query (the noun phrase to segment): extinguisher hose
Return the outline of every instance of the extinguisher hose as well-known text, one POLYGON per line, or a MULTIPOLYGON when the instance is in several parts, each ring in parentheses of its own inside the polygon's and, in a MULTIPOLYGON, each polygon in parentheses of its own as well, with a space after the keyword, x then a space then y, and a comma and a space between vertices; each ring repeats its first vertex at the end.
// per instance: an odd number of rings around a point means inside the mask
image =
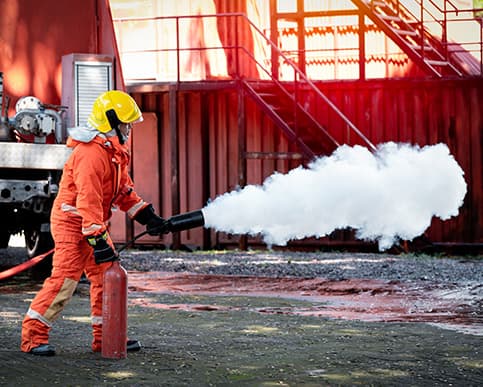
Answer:
POLYGON ((135 241, 148 233, 148 231, 147 230, 138 234, 132 239, 126 243, 122 245, 117 249, 117 253, 119 253, 121 252, 135 242, 135 241))

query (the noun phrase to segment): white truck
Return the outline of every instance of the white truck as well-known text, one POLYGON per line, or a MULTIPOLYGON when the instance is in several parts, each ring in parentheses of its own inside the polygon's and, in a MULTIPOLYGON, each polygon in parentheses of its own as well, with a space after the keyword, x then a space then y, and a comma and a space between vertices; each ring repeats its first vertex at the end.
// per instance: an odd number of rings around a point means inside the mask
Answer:
POLYGON ((33 96, 22 97, 16 103, 14 117, 8 117, 9 97, 3 98, 3 75, 0 71, 0 219, 0 249, 8 246, 11 235, 23 233, 28 256, 32 257, 47 251, 53 247, 49 221, 52 204, 57 192, 63 166, 70 153, 63 140, 64 125, 63 116, 66 108, 62 106, 45 104, 33 96))

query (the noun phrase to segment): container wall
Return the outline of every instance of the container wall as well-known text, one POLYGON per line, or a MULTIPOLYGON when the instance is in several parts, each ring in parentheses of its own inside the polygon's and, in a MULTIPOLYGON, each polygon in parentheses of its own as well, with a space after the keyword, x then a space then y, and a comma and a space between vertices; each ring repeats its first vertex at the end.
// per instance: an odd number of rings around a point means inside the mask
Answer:
MULTIPOLYGON (((483 79, 435 80, 414 81, 408 80, 360 81, 320 83, 318 86, 374 144, 391 141, 423 145, 445 142, 465 173, 468 192, 458 217, 444 222, 435 220, 426 234, 432 242, 461 243, 483 243, 483 229, 479 220, 483 218, 482 175, 483 156, 481 151, 483 126, 482 111, 483 79)), ((249 98, 244 101, 245 108, 239 112, 238 91, 235 87, 205 90, 201 82, 199 90, 192 86, 190 91, 176 92, 174 98, 168 98, 168 91, 155 91, 153 86, 147 92, 138 87, 131 90, 144 111, 154 112, 158 117, 162 152, 161 159, 166 159, 157 172, 155 164, 136 179, 150 179, 158 173, 161 180, 160 187, 165 215, 170 215, 174 199, 179 201, 179 207, 182 212, 200 208, 216 196, 235 189, 240 182, 239 167, 239 130, 242 122, 246 133, 246 151, 278 152, 293 151, 283 135, 249 98), (177 103, 178 130, 174 132, 170 126, 173 120, 163 119, 172 108, 169 101, 177 103), (172 170, 173 147, 177 148, 178 172, 172 170), (172 185, 173 173, 180 186, 172 185), (176 133, 177 141, 172 140, 176 133)), ((258 184, 275 171, 284 173, 298 165, 298 161, 264 160, 246 160, 246 180, 248 184, 258 184)), ((193 230, 182 237, 182 241, 206 248, 238 243, 239 237, 193 230)), ((349 245, 354 243, 351 232, 341 231, 321 240, 307 240, 307 244, 341 243, 349 245)), ((330 130, 337 132, 341 142, 352 144, 352 139, 346 128, 334 126, 330 130)))

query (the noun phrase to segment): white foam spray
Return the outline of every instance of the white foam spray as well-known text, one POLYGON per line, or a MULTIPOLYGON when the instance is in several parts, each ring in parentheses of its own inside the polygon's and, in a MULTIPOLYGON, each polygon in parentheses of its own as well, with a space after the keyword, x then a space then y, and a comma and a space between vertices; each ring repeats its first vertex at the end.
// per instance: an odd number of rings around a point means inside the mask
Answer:
POLYGON ((252 185, 221 195, 210 202, 202 209, 205 220, 205 227, 234 234, 261 235, 268 245, 285 245, 289 240, 325 236, 337 229, 351 228, 356 230, 356 237, 363 240, 377 241, 381 251, 390 248, 398 239, 411 240, 420 235, 429 227, 433 216, 446 220, 457 215, 466 193, 464 173, 445 144, 421 147, 389 142, 378 146, 377 152, 373 153, 364 147, 342 145, 330 156, 318 158, 305 168, 298 167, 285 174, 275 173, 266 179, 262 185, 252 185))

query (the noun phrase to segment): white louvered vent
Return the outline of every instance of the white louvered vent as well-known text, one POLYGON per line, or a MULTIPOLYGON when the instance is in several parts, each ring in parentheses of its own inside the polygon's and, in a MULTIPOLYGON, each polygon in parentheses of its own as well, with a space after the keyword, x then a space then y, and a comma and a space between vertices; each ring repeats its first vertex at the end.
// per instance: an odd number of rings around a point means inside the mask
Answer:
POLYGON ((74 77, 75 83, 74 87, 75 91, 75 126, 85 125, 88 117, 91 112, 92 106, 96 98, 103 92, 113 88, 113 74, 112 63, 106 62, 94 62, 88 61, 86 62, 75 62, 75 72, 74 77))

